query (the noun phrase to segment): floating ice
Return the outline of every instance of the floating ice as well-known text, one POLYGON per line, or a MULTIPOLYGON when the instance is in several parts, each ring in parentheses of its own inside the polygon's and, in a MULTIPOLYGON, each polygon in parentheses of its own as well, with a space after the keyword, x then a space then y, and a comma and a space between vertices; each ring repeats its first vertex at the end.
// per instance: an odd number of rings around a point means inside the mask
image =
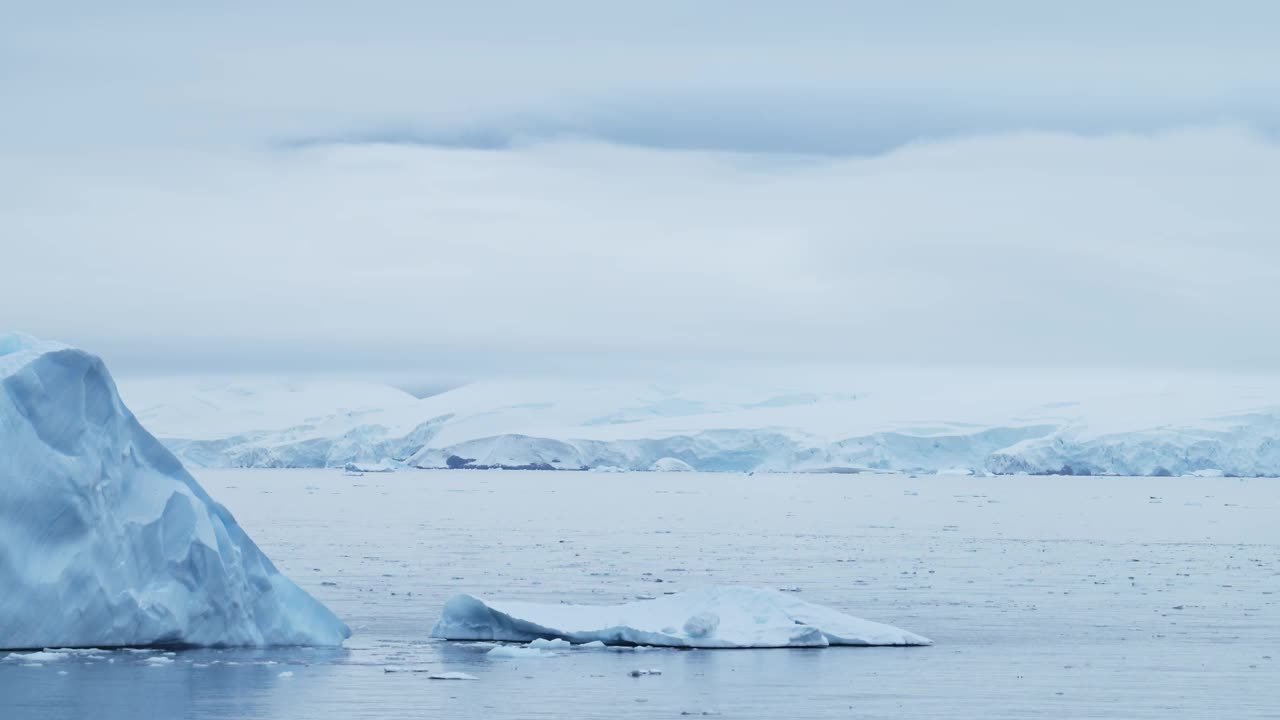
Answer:
POLYGON ((571 643, 562 639, 553 639, 537 638, 529 643, 527 647, 532 648, 551 650, 561 650, 571 648, 571 643))
POLYGON ((654 462, 648 470, 658 472, 693 472, 694 468, 686 462, 677 458, 669 457, 663 457, 654 462))
POLYGON ((536 647, 524 647, 503 645, 495 647, 487 652, 486 655, 491 658, 511 659, 518 658, 540 658, 553 656, 555 654, 536 647))
POLYGON ((397 467, 389 460, 384 459, 377 462, 347 462, 344 466, 344 471, 354 473, 388 473, 396 471, 397 467))
MULTIPOLYGON (((486 601, 469 595, 458 595, 447 602, 441 618, 432 631, 433 637, 455 640, 493 640, 529 642, 541 639, 560 639, 575 643, 599 642, 610 645, 648 645, 669 647, 732 648, 821 647, 832 645, 881 646, 929 645, 928 639, 889 625, 864 620, 772 590, 737 587, 719 587, 667 595, 655 600, 607 606, 486 601)), ((527 648, 495 648, 490 655, 499 650, 531 650, 527 648)))
POLYGON ((14 663, 23 663, 27 664, 40 663, 59 662, 73 657, 73 655, 59 650, 46 650, 42 651, 25 653, 10 653, 0 661, 14 663))
POLYGON ((86 647, 175 644, 210 646, 339 645, 350 631, 324 607, 277 571, 223 507, 214 502, 164 447, 142 428, 120 399, 108 372, 99 358, 59 345, 10 334, 0 340, 0 648, 86 647))
POLYGON ((428 674, 428 679, 435 680, 456 680, 471 681, 478 680, 478 677, 462 672, 441 672, 428 674))

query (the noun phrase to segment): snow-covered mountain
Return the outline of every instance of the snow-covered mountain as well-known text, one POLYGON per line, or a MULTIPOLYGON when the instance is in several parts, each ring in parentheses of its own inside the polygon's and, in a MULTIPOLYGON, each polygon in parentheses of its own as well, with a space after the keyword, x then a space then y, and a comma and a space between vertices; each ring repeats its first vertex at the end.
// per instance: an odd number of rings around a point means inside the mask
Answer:
POLYGON ((1006 473, 1280 475, 1280 377, 1174 373, 809 368, 765 373, 727 373, 713 380, 667 383, 584 381, 532 378, 481 381, 423 399, 377 384, 318 381, 174 379, 122 383, 122 391, 141 419, 186 463, 202 466, 311 467, 379 464, 384 461, 419 467, 528 467, 550 469, 644 469, 677 467, 677 461, 700 471, 880 471, 1006 473))
POLYGON ((276 570, 225 509, 216 503, 124 406, 102 361, 81 351, 16 335, 0 336, 0 648, 95 647, 154 645, 339 645, 350 630, 325 607, 276 570))

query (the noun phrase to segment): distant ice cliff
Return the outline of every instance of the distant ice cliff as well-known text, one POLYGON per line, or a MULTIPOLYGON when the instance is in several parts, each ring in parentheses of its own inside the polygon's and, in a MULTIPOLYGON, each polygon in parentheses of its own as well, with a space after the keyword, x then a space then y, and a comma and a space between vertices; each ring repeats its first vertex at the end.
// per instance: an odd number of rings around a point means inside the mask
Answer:
POLYGON ((729 376, 715 383, 649 384, 526 379, 477 382, 423 400, 377 384, 264 381, 144 381, 124 385, 125 396, 165 444, 187 464, 210 467, 336 467, 387 464, 398 467, 665 470, 691 468, 698 471, 887 471, 915 473, 1180 475, 1185 474, 1280 475, 1280 378, 1192 374, 881 370, 778 373, 768 379, 729 376))

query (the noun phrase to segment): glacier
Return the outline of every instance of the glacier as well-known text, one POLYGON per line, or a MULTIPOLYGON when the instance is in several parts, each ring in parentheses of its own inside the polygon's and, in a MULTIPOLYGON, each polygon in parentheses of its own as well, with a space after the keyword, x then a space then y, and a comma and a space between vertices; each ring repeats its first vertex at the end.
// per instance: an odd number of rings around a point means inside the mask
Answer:
POLYGON ((60 647, 338 645, 351 633, 327 608, 281 574, 222 506, 213 501, 171 453, 146 431, 124 404, 102 360, 83 351, 13 333, 0 339, 0 649, 60 647))
POLYGON ((1004 474, 1280 476, 1280 379, 1275 376, 1067 371, 994 371, 880 368, 725 375, 713 382, 572 381, 536 377, 483 380, 422 399, 379 384, 315 380, 141 380, 123 383, 122 392, 164 444, 188 465, 203 467, 367 467, 673 470, 732 472, 875 472, 1004 474))
POLYGON ((889 625, 865 620, 773 590, 728 586, 694 590, 614 606, 536 603, 487 600, 464 594, 450 598, 430 635, 446 640, 489 640, 532 643, 529 648, 514 648, 516 652, 543 653, 535 643, 540 640, 560 640, 576 644, 599 642, 604 644, 716 649, 825 647, 833 645, 866 646, 919 646, 933 644, 929 639, 889 625))

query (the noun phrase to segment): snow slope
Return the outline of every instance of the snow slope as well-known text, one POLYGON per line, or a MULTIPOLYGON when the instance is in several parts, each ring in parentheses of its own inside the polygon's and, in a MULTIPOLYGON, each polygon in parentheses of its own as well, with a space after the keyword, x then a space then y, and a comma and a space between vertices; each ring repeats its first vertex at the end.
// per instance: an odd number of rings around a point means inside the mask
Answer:
POLYGON ((286 379, 267 377, 159 377, 121 382, 127 391, 129 405, 143 427, 162 427, 176 436, 200 440, 220 439, 244 431, 280 431, 339 419, 357 424, 362 417, 402 406, 412 406, 418 401, 410 394, 383 384, 340 380, 286 379))
POLYGON ((244 533, 227 510, 213 501, 163 446, 145 430, 123 404, 102 361, 81 351, 16 335, 2 335, 0 347, 0 648, 143 646, 159 644, 216 645, 339 645, 350 632, 331 612, 281 574, 244 533))
POLYGON ((864 620, 773 590, 739 587, 718 587, 666 595, 650 601, 639 601, 615 606, 497 602, 462 594, 449 600, 431 636, 451 640, 491 640, 525 642, 551 638, 577 643, 601 642, 607 645, 629 644, 687 648, 751 648, 824 647, 830 645, 883 646, 929 645, 929 639, 891 626, 864 620))
POLYGON ((304 408, 284 409, 295 398, 272 390, 277 384, 224 383, 237 390, 234 402, 211 393, 207 383, 183 389, 181 380, 170 380, 160 400, 148 405, 157 435, 184 461, 198 466, 335 467, 388 460, 420 467, 620 468, 634 470, 676 467, 676 460, 700 471, 845 471, 865 469, 908 472, 1051 473, 1153 475, 1211 472, 1247 476, 1280 474, 1280 377, 1182 373, 1156 373, 804 368, 770 373, 724 373, 714 381, 667 383, 581 381, 532 378, 479 381, 420 401, 388 388, 369 389, 370 403, 361 403, 349 384, 308 383, 304 408), (202 403, 185 400, 199 393, 202 403))

